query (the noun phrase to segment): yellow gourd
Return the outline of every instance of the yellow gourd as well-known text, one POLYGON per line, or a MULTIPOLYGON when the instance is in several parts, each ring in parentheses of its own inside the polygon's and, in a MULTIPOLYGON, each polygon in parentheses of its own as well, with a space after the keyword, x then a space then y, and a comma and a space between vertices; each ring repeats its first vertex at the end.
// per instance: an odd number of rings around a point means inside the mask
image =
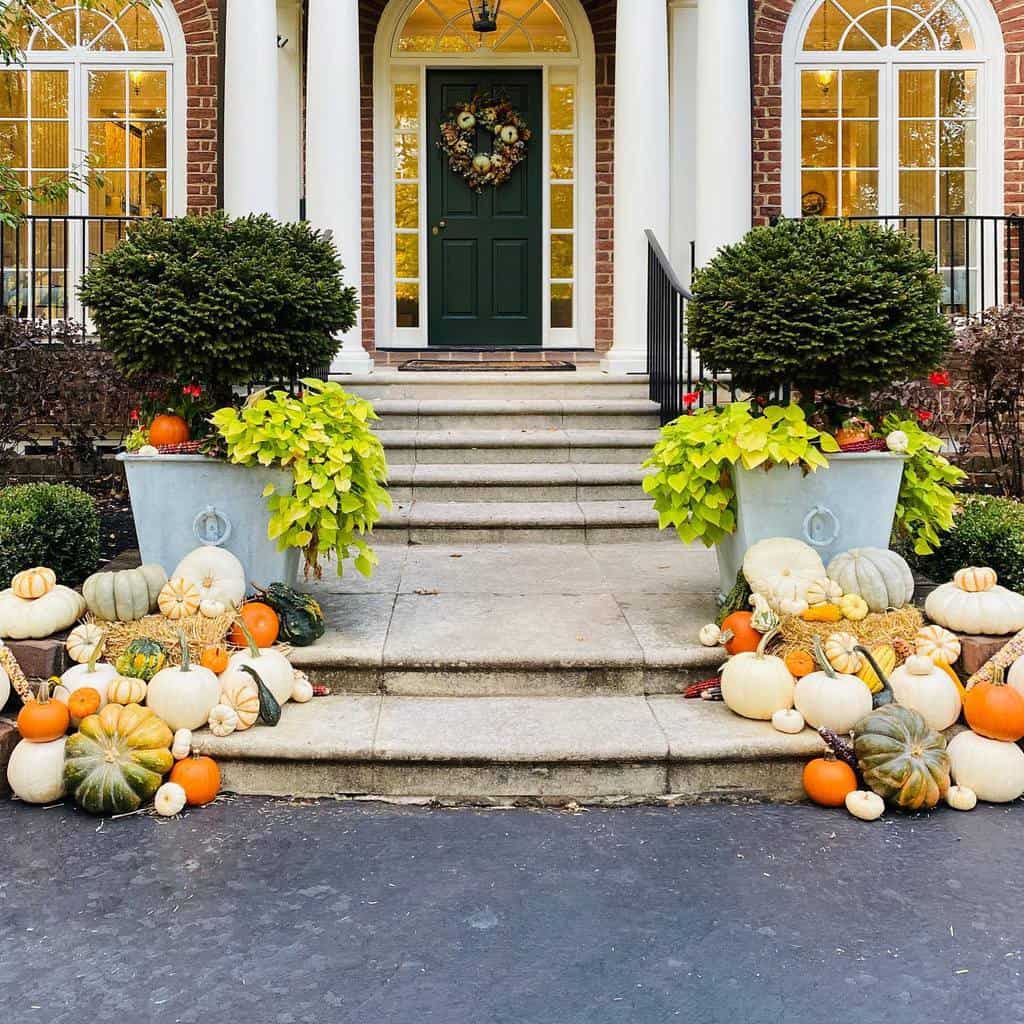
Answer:
POLYGON ((854 594, 848 594, 843 596, 839 604, 841 610, 844 617, 851 621, 861 621, 866 618, 869 612, 869 607, 867 603, 861 596, 854 594))
POLYGON ((809 608, 801 614, 800 618, 805 621, 811 622, 837 623, 843 618, 843 613, 839 606, 831 603, 825 603, 809 608))
MULTIPOLYGON (((896 667, 898 660, 895 650, 891 644, 881 644, 872 648, 871 653, 881 669, 886 676, 890 675, 896 667)), ((873 695, 883 691, 883 683, 865 658, 862 669, 857 673, 858 678, 865 682, 873 695)))

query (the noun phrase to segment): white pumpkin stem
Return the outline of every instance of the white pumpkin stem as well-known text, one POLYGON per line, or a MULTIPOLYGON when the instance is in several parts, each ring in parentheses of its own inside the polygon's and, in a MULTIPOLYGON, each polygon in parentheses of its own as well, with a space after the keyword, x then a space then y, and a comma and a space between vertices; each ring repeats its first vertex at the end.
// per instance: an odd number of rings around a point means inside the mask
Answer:
POLYGON ((757 647, 755 652, 758 658, 763 658, 766 656, 767 648, 771 641, 779 634, 779 627, 777 626, 770 630, 763 635, 757 647))
POLYGON ((102 636, 94 646, 91 652, 87 663, 88 667, 88 674, 95 674, 96 666, 104 645, 102 636))
POLYGON ((183 629, 179 628, 178 633, 179 642, 181 650, 181 669, 182 673, 189 673, 191 670, 191 656, 188 642, 183 629))

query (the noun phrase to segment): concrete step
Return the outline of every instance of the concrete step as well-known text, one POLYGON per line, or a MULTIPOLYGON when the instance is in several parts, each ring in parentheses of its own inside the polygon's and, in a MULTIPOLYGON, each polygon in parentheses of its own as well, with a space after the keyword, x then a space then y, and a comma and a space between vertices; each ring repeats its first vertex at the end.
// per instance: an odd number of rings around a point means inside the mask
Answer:
POLYGON ((823 750, 822 740, 811 730, 787 737, 765 723, 736 718, 721 704, 678 698, 609 697, 518 699, 464 699, 359 696, 318 698, 305 705, 287 704, 277 728, 258 727, 220 739, 203 730, 194 735, 195 748, 218 759, 225 789, 236 793, 301 797, 368 796, 422 798, 458 801, 656 801, 668 798, 693 801, 749 799, 800 800, 803 763, 823 750))
POLYGON ((390 465, 426 464, 541 463, 607 463, 641 465, 660 436, 656 429, 615 430, 548 428, 516 430, 401 430, 379 429, 376 433, 384 445, 390 465))
POLYGON ((570 463, 484 464, 409 464, 391 466, 390 491, 395 501, 454 502, 508 502, 638 500, 642 498, 642 481, 649 471, 635 464, 570 463))
POLYGON ((560 543, 590 543, 644 541, 676 541, 675 533, 658 530, 658 517, 649 500, 620 500, 600 501, 436 502, 417 500, 410 503, 399 502, 375 525, 374 536, 378 543, 450 544, 455 543, 475 544, 560 543))
POLYGON ((559 428, 570 430, 588 430, 657 429, 660 425, 658 405, 644 398, 592 399, 540 399, 518 400, 474 399, 438 399, 432 400, 383 398, 373 403, 380 418, 380 428, 386 430, 529 430, 559 428))
POLYGON ((435 400, 466 399, 525 400, 541 399, 564 400, 647 399, 649 385, 647 375, 609 375, 596 370, 578 370, 574 372, 531 371, 523 372, 474 372, 470 371, 414 373, 383 369, 368 375, 349 375, 336 377, 346 389, 367 398, 392 400, 401 399, 435 400))

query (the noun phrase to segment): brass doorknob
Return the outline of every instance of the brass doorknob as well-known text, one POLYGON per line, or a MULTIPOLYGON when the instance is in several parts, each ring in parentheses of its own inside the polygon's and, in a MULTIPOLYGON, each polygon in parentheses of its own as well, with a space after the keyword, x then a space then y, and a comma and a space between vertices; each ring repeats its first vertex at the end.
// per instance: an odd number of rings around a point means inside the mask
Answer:
POLYGON ((432 230, 432 234, 436 236, 447 227, 447 222, 444 220, 440 220, 437 225, 433 226, 432 230))

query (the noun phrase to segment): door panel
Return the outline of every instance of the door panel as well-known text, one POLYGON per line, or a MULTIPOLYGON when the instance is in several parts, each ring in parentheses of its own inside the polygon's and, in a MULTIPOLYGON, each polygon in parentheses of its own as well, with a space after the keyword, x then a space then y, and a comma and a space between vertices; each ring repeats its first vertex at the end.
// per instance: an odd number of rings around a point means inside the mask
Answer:
MULTIPOLYGON (((542 228, 543 176, 542 73, 538 70, 428 70, 427 81, 428 126, 439 125, 447 112, 458 103, 468 101, 478 92, 505 95, 523 114, 533 133, 527 158, 501 188, 488 187, 479 196, 448 167, 447 158, 428 131, 428 245, 429 345, 449 347, 539 347, 542 342, 542 228)), ((493 144, 486 132, 478 134, 477 151, 490 152, 493 144)))

